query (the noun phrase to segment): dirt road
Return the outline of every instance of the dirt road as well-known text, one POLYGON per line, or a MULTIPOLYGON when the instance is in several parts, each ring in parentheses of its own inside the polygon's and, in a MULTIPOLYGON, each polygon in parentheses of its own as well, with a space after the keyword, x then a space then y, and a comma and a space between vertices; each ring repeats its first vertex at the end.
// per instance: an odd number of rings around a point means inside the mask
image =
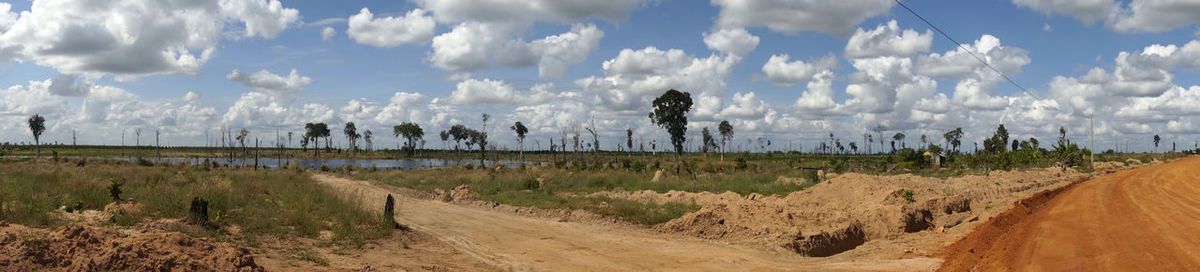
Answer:
POLYGON ((1035 198, 990 222, 943 252, 948 257, 941 270, 952 271, 983 270, 1036 271, 1188 271, 1200 267, 1200 156, 1152 166, 1109 174, 1068 189, 1042 203, 1035 198))
MULTIPOLYGON (((318 180, 335 188, 363 195, 363 199, 383 199, 388 192, 397 197, 397 221, 434 236, 461 251, 478 258, 486 263, 509 270, 528 271, 657 271, 666 270, 717 271, 864 270, 926 270, 937 265, 938 260, 930 258, 918 258, 873 262, 850 260, 805 258, 792 254, 657 233, 646 229, 615 225, 595 225, 530 217, 490 209, 405 197, 376 182, 354 180, 319 174, 313 174, 318 180)), ((377 206, 382 207, 382 201, 373 201, 377 206)))

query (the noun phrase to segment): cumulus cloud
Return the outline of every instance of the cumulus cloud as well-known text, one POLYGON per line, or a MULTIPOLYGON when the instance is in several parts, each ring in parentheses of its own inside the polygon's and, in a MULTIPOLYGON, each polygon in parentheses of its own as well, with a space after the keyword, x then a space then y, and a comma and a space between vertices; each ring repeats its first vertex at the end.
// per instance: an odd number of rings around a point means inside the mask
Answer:
MULTIPOLYGON (((349 17, 347 35, 358 43, 378 47, 395 47, 404 44, 418 44, 428 42, 433 36, 435 28, 435 23, 432 17, 426 15, 426 11, 418 8, 410 11, 405 16, 376 18, 369 9, 364 7, 359 13, 349 17)), ((327 28, 328 32, 332 32, 332 28, 327 28)))
POLYGON ((786 54, 774 55, 763 65, 762 69, 767 79, 780 86, 792 86, 798 83, 811 80, 820 73, 836 68, 838 65, 838 60, 832 55, 828 55, 819 59, 806 62, 800 60, 790 61, 790 56, 786 54))
POLYGON ((547 21, 559 23, 569 23, 582 21, 591 18, 598 18, 616 21, 624 20, 632 10, 640 6, 645 0, 576 1, 542 0, 508 0, 486 1, 456 0, 417 0, 417 4, 428 10, 432 11, 439 22, 452 23, 471 21, 501 23, 520 23, 527 24, 536 21, 547 21))
POLYGON ((885 24, 880 24, 875 29, 868 31, 858 28, 848 41, 844 53, 847 58, 861 58, 885 56, 891 56, 910 57, 930 49, 933 37, 932 31, 926 30, 923 34, 911 29, 901 30, 894 19, 885 24))
POLYGON ((543 78, 560 79, 567 66, 583 61, 599 47, 599 42, 605 34, 593 24, 575 24, 568 32, 549 36, 530 42, 525 42, 519 39, 507 39, 516 29, 507 24, 460 23, 451 31, 433 38, 433 50, 430 56, 431 63, 436 67, 449 71, 469 72, 486 68, 491 66, 492 61, 508 67, 526 67, 538 64, 539 75, 543 78))
POLYGON ((732 103, 720 111, 718 118, 727 119, 762 119, 770 109, 769 105, 764 101, 756 96, 754 92, 748 92, 746 93, 735 93, 732 98, 732 103))
POLYGON ((675 49, 663 50, 653 47, 648 47, 640 50, 623 49, 616 58, 605 61, 602 65, 604 76, 594 76, 576 80, 575 83, 595 95, 600 101, 600 106, 611 111, 620 111, 629 113, 633 110, 648 104, 651 96, 657 96, 669 89, 674 89, 692 93, 694 98, 701 94, 714 95, 722 93, 726 88, 725 78, 729 76, 733 66, 742 59, 732 55, 714 55, 704 58, 699 58, 686 54, 683 50, 675 49))
POLYGON ((738 56, 745 56, 751 51, 756 48, 760 41, 760 38, 751 34, 744 28, 728 28, 721 29, 711 33, 704 33, 704 42, 708 48, 721 52, 738 56))
POLYGON ((336 35, 336 30, 333 28, 328 26, 323 28, 321 32, 321 36, 322 40, 328 40, 332 38, 336 35))
POLYGON ((53 68, 64 74, 113 75, 123 78, 152 74, 195 74, 215 53, 216 45, 226 32, 238 33, 236 37, 260 37, 270 39, 299 19, 298 10, 285 8, 278 0, 242 0, 199 2, 183 2, 148 0, 91 2, 83 4, 67 0, 39 0, 33 2, 30 12, 24 12, 12 23, 12 15, 0 16, 0 27, 8 28, 0 37, 0 55, 22 61, 32 61, 40 65, 53 68))
POLYGON ((292 69, 290 73, 286 77, 275 74, 265 70, 261 70, 252 74, 245 74, 235 69, 225 77, 229 80, 241 83, 245 86, 270 94, 275 97, 290 98, 311 84, 312 79, 306 76, 299 75, 296 69, 292 69))
POLYGON ((560 79, 567 66, 584 61, 593 52, 599 47, 599 41, 605 34, 594 25, 590 24, 585 25, 575 24, 569 32, 550 36, 532 42, 528 45, 531 51, 539 57, 539 75, 544 78, 560 79))
POLYGON ((1119 32, 1159 32, 1168 31, 1180 27, 1200 23, 1200 3, 1186 0, 1139 0, 1125 1, 1103 0, 1085 0, 1081 1, 1063 0, 1012 0, 1015 5, 1033 9, 1048 15, 1055 13, 1068 15, 1086 24, 1090 24, 1096 21, 1103 20, 1108 27, 1119 32))
POLYGON ((751 0, 713 0, 712 4, 721 7, 716 23, 719 28, 727 28, 754 27, 763 26, 773 31, 790 34, 802 31, 811 31, 822 32, 837 35, 847 35, 853 32, 856 25, 866 19, 885 13, 895 4, 891 0, 837 1, 803 0, 797 1, 751 0))
POLYGON ((435 67, 449 71, 474 71, 490 66, 489 54, 498 48, 513 29, 500 25, 476 23, 463 23, 454 27, 451 31, 437 36, 432 39, 432 51, 429 56, 429 60, 435 67))
POLYGON ((935 53, 919 56, 916 65, 917 74, 957 80, 951 101, 972 110, 993 111, 1005 109, 1009 103, 1008 99, 997 95, 996 88, 998 83, 1004 81, 1003 77, 986 66, 980 59, 985 61, 997 70, 1010 77, 1020 74, 1021 68, 1032 61, 1028 56, 1028 51, 1017 47, 1002 45, 1000 39, 986 33, 973 43, 944 53, 935 53))
POLYGON ((1158 32, 1167 31, 1178 27, 1200 23, 1200 2, 1184 0, 1134 0, 1123 7, 1113 16, 1110 23, 1113 29, 1124 32, 1158 32))
POLYGON ((482 79, 484 80, 468 79, 457 84, 456 89, 449 95, 448 102, 454 104, 500 104, 509 105, 534 104, 543 102, 554 96, 549 90, 554 86, 550 84, 542 84, 536 85, 529 90, 517 90, 508 83, 502 80, 482 79))
POLYGON ((61 96, 83 97, 89 94, 93 86, 89 83, 79 79, 73 75, 62 74, 52 78, 49 88, 50 93, 61 96))
POLYGON ((1030 8, 1041 12, 1047 15, 1054 13, 1066 14, 1085 23, 1090 24, 1098 20, 1102 20, 1106 18, 1115 11, 1118 5, 1112 0, 1012 0, 1018 6, 1030 8))

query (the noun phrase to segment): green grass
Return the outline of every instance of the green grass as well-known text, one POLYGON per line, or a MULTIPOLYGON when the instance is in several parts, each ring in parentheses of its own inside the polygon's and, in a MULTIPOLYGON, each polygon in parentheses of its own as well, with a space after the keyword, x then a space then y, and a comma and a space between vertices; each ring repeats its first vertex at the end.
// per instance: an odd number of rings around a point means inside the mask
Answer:
MULTIPOLYGON (((359 247, 366 241, 387 235, 391 230, 379 216, 364 210, 350 197, 339 196, 302 173, 294 171, 212 170, 198 168, 162 166, 145 167, 119 162, 91 160, 86 167, 76 167, 74 163, 57 163, 44 160, 37 162, 12 162, 0 163, 0 197, 5 205, 0 211, 0 220, 38 227, 56 227, 66 223, 49 213, 59 206, 82 201, 84 209, 100 210, 111 201, 108 185, 114 180, 122 181, 122 198, 133 198, 145 206, 145 211, 139 215, 114 217, 112 223, 116 225, 133 225, 149 218, 182 218, 186 216, 192 197, 200 197, 209 201, 210 219, 219 225, 235 225, 242 229, 240 236, 227 238, 252 242, 261 237, 300 237, 315 238, 323 230, 333 231, 336 244, 359 247)), ((193 235, 223 236, 221 232, 192 232, 193 235)))
POLYGON ((427 191, 448 190, 466 183, 485 200, 493 201, 516 206, 536 207, 546 209, 574 209, 585 210, 639 224, 652 225, 666 222, 699 208, 691 203, 644 203, 622 199, 583 196, 591 193, 614 190, 627 191, 650 190, 663 193, 673 190, 692 192, 713 192, 720 193, 729 191, 745 195, 752 193, 768 195, 784 195, 807 188, 814 183, 804 183, 778 182, 779 177, 805 178, 815 176, 811 170, 797 170, 786 167, 764 168, 760 166, 757 170, 719 170, 733 168, 733 161, 727 161, 730 167, 700 166, 695 168, 714 170, 710 172, 697 170, 695 175, 667 173, 658 181, 653 181, 654 171, 606 168, 593 170, 578 170, 551 168, 540 168, 493 170, 444 169, 397 171, 364 171, 356 174, 357 178, 375 180, 398 186, 427 191), (542 185, 538 181, 539 177, 543 179, 542 185))

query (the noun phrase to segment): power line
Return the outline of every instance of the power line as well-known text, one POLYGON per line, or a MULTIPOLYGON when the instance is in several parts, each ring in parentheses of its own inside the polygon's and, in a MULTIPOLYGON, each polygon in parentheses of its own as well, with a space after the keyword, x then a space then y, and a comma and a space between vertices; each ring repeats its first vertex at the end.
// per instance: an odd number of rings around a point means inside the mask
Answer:
POLYGON ((971 50, 967 50, 963 45, 925 18, 903 3, 899 0, 893 0, 899 5, 924 22, 944 37, 953 42, 959 48, 966 52, 990 69, 1021 90, 1025 93, 1039 100, 1040 98, 1021 85, 1010 78, 1002 72, 991 65, 986 61, 972 52, 971 50))

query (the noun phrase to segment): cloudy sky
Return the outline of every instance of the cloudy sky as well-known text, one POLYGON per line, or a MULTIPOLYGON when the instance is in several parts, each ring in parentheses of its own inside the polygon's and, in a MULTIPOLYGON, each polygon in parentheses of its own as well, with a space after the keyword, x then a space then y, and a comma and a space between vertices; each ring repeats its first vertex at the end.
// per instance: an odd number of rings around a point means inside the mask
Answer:
POLYGON ((498 147, 516 148, 510 124, 520 120, 531 128, 527 147, 546 149, 548 138, 582 130, 594 119, 604 149, 616 149, 627 127, 635 130, 635 141, 665 145, 668 137, 646 119, 650 100, 670 88, 690 92, 696 104, 689 115, 691 136, 728 119, 738 132, 732 148, 765 136, 773 141, 772 149, 810 149, 832 132, 836 138, 862 146, 864 134, 877 127, 907 134, 909 146, 918 143, 922 134, 941 144, 941 133, 959 126, 967 132, 963 148, 969 150, 1003 122, 1015 138, 1036 137, 1049 144, 1063 125, 1072 139, 1086 144, 1087 118, 1095 115, 1096 149, 1151 150, 1151 135, 1162 134, 1166 146, 1192 147, 1200 136, 1200 29, 1200 2, 1181 0, 1086 0, 905 1, 912 8, 964 45, 959 48, 891 0, 832 1, 730 0, 695 1, 673 0, 414 0, 410 1, 146 0, 104 1, 72 0, 0 1, 0 141, 31 141, 24 119, 34 113, 46 116, 48 129, 42 141, 70 142, 72 130, 85 144, 120 144, 123 132, 131 144, 134 128, 142 128, 144 143, 156 128, 171 145, 202 145, 222 127, 247 129, 266 143, 274 142, 275 130, 300 132, 305 122, 328 122, 337 133, 346 121, 376 132, 376 145, 395 146, 390 127, 405 121, 424 126, 429 147, 441 147, 437 132, 459 123, 479 128, 481 112, 494 116, 487 128, 498 147), (976 55, 1030 91, 1024 92, 971 56, 976 55))

